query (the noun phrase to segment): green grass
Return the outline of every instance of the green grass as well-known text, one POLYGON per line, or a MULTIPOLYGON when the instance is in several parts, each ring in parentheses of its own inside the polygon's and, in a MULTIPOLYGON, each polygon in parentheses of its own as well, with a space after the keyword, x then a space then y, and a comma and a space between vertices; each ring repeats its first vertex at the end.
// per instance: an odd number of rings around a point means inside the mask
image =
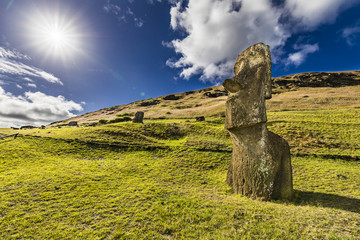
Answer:
MULTIPOLYGON (((293 202, 274 201, 264 202, 233 194, 225 182, 228 164, 231 156, 231 142, 228 134, 223 128, 223 118, 214 118, 204 122, 196 122, 183 119, 161 120, 145 120, 144 124, 124 122, 91 127, 20 130, 20 137, 0 140, 0 239, 360 239, 360 128, 360 109, 268 112, 269 129, 287 139, 292 147, 293 180, 296 197, 293 202)), ((9 129, 0 129, 0 135, 14 133, 9 129)))

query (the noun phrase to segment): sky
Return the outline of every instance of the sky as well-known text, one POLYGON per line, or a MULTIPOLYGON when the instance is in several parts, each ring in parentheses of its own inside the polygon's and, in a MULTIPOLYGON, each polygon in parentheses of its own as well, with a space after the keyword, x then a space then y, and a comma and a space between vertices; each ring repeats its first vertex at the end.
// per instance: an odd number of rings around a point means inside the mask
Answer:
POLYGON ((39 126, 103 108, 124 104, 143 99, 219 85, 226 79, 233 76, 233 66, 238 55, 249 46, 258 42, 262 42, 269 45, 272 53, 272 77, 305 72, 360 70, 360 0, 75 0, 0 0, 0 128, 30 125, 39 126))

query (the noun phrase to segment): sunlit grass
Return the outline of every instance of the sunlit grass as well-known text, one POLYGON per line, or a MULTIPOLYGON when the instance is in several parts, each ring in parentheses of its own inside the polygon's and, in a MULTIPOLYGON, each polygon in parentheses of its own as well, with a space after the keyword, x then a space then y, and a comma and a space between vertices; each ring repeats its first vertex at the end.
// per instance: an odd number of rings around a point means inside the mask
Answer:
POLYGON ((0 239, 201 239, 358 239, 360 235, 360 167, 359 157, 360 141, 360 109, 338 110, 268 112, 269 129, 287 139, 292 147, 292 158, 294 185, 296 196, 294 202, 262 202, 233 194, 225 182, 228 164, 231 156, 231 141, 221 118, 200 122, 185 119, 159 120, 145 120, 144 124, 136 124, 129 122, 110 124, 93 127, 73 127, 21 130, 0 129, 0 135, 20 132, 20 137, 0 140, 0 239))

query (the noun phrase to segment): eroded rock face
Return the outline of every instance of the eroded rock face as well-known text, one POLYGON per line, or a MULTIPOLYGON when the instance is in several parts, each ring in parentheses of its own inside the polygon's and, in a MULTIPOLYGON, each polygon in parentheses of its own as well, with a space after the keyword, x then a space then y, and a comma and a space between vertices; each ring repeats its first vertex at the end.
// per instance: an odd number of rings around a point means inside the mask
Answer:
POLYGON ((269 47, 261 42, 250 47, 240 54, 235 64, 234 70, 235 74, 233 78, 225 80, 223 85, 229 94, 226 104, 226 109, 225 128, 229 130, 233 144, 233 151, 227 178, 227 182, 232 188, 234 192, 265 200, 276 199, 292 199, 293 195, 291 161, 289 147, 287 142, 279 136, 269 131, 266 126, 267 117, 266 116, 265 99, 271 98, 271 59, 269 47))

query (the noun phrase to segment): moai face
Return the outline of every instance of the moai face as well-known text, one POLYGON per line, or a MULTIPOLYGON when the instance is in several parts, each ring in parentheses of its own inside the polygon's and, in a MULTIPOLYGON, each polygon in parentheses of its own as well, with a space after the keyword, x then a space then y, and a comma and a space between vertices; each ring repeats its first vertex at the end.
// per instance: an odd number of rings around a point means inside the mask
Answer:
POLYGON ((228 129, 247 126, 266 121, 265 98, 271 98, 271 60, 269 47, 261 42, 250 47, 240 54, 235 64, 234 69, 235 76, 233 78, 225 80, 223 84, 224 88, 230 93, 226 104, 226 116, 225 127, 228 129))
POLYGON ((261 73, 266 73, 263 79, 265 90, 265 98, 270 100, 271 96, 271 58, 270 51, 268 46, 262 43, 258 43, 250 47, 242 52, 238 57, 234 66, 234 71, 235 75, 233 78, 225 80, 223 84, 226 90, 227 90, 231 93, 234 93, 246 87, 246 78, 256 74, 259 78, 261 73), (249 72, 255 71, 257 72, 255 73, 249 75, 249 72))

